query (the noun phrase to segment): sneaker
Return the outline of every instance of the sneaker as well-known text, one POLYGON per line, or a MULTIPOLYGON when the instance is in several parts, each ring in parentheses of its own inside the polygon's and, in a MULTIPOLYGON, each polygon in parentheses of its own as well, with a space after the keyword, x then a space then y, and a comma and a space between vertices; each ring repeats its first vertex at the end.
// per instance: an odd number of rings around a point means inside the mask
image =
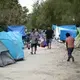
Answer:
POLYGON ((36 54, 36 52, 33 53, 36 54))
POLYGON ((67 62, 71 61, 69 60, 68 58, 67 62))
POLYGON ((74 62, 74 59, 71 61, 74 62))
POLYGON ((29 48, 28 48, 29 50, 31 49, 29 48))
POLYGON ((33 54, 33 52, 30 53, 33 54))

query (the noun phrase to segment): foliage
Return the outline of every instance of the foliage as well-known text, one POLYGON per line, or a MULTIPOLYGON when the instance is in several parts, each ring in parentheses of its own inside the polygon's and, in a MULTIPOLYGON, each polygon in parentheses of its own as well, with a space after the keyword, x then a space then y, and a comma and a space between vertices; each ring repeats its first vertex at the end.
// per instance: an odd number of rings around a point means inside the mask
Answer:
POLYGON ((21 7, 21 6, 18 2, 18 0, 0 0, 0 25, 2 26, 15 25, 23 25, 24 23, 24 26, 27 22, 27 15, 28 9, 25 7, 21 7))
POLYGON ((79 25, 80 23, 80 5, 79 7, 80 3, 80 0, 47 0, 44 2, 43 0, 43 2, 39 4, 38 1, 33 5, 33 12, 29 18, 30 18, 29 21, 30 19, 29 24, 31 24, 27 26, 30 26, 40 28, 46 28, 47 26, 51 26, 53 24, 61 25, 66 24, 75 24, 79 25))
POLYGON ((38 2, 34 3, 33 8, 33 12, 29 14, 28 13, 28 9, 26 7, 22 7, 18 2, 18 0, 0 0, 0 26, 1 26, 5 27, 3 26, 14 25, 25 25, 29 28, 27 29, 36 28, 45 28, 45 30, 48 26, 52 26, 52 24, 62 25, 65 24, 73 24, 80 25, 80 0, 48 0, 44 1, 42 0, 42 2, 39 2, 39 0, 36 1, 38 2))

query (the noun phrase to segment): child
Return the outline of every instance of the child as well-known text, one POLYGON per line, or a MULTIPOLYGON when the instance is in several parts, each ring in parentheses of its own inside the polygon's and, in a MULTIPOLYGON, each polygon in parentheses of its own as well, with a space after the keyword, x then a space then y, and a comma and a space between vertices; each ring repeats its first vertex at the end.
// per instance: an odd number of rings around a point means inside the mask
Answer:
POLYGON ((72 53, 74 49, 74 38, 71 37, 69 33, 67 33, 66 36, 67 37, 66 40, 66 45, 68 53, 68 57, 67 61, 70 61, 71 57, 73 62, 74 62, 74 56, 73 58, 72 53))

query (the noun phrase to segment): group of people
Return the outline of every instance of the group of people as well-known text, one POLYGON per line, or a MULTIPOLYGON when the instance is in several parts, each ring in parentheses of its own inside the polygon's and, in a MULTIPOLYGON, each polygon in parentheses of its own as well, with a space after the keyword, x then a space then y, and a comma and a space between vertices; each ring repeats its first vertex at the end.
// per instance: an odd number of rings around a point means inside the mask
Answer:
MULTIPOLYGON (((45 34, 45 36, 43 36, 44 41, 46 38, 46 44, 47 42, 48 49, 52 49, 51 48, 52 39, 54 35, 54 32, 49 26, 47 30, 42 32, 42 33, 37 30, 39 29, 32 29, 31 33, 30 34, 30 40, 29 40, 31 44, 31 54, 36 54, 37 49, 38 48, 36 47, 41 45, 37 42, 40 40, 40 34, 45 34)), ((74 49, 74 37, 73 39, 69 33, 67 33, 66 36, 66 46, 68 54, 68 58, 67 61, 70 61, 71 57, 73 62, 74 62, 74 56, 73 58, 72 53, 74 49)))
POLYGON ((37 46, 40 46, 40 42, 39 44, 40 40, 41 37, 46 43, 49 49, 51 49, 51 44, 54 32, 49 26, 47 30, 40 31, 37 29, 32 29, 32 30, 27 41, 29 43, 30 41, 31 47, 31 54, 36 54, 37 48, 37 46))

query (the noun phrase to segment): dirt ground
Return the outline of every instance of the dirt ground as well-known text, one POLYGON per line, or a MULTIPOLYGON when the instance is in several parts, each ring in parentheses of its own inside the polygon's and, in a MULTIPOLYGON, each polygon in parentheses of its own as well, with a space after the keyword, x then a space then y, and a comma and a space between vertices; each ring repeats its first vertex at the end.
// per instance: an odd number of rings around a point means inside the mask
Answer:
POLYGON ((65 61, 67 60, 67 53, 65 47, 65 45, 61 43, 59 43, 55 41, 53 41, 52 48, 53 49, 42 48, 38 48, 37 54, 36 55, 32 55, 30 54, 30 50, 25 49, 24 51, 25 53, 25 60, 23 61, 18 62, 14 64, 1 68, 0 69, 0 80, 80 80, 80 51, 78 50, 74 50, 73 54, 75 58, 75 62, 73 63, 72 61, 70 62, 65 61))

